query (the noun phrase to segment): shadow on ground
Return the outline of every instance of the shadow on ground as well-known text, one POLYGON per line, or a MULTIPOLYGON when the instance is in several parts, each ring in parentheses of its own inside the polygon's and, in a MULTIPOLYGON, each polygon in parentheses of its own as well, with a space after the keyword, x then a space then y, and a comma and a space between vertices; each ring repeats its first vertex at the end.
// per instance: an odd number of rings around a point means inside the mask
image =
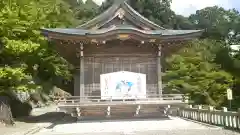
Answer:
POLYGON ((54 126, 62 124, 82 123, 87 123, 104 122, 116 122, 133 121, 143 121, 160 120, 170 120, 170 118, 166 116, 152 115, 148 115, 136 117, 130 116, 125 114, 125 115, 114 116, 110 117, 98 116, 88 116, 82 117, 78 119, 70 116, 71 115, 67 115, 63 116, 66 117, 61 121, 59 121, 53 124, 46 129, 49 129, 54 128, 54 126))
POLYGON ((161 116, 162 117, 150 116, 146 116, 144 117, 138 117, 134 118, 130 117, 126 118, 127 117, 116 117, 108 118, 94 117, 96 118, 91 117, 83 118, 77 121, 77 123, 89 123, 93 122, 91 123, 96 122, 112 122, 119 121, 117 122, 132 121, 145 121, 160 120, 170 120, 170 118, 169 117, 165 117, 161 116))
POLYGON ((29 116, 25 117, 17 118, 14 120, 28 123, 40 123, 51 122, 49 123, 60 120, 65 116, 65 113, 63 112, 48 112, 37 116, 29 116))

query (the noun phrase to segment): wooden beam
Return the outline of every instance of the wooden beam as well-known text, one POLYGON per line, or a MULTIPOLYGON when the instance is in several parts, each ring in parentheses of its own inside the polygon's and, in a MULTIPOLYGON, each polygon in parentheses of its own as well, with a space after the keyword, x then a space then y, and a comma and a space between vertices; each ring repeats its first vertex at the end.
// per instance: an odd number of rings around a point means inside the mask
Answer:
POLYGON ((161 59, 161 55, 162 45, 160 44, 158 45, 158 49, 157 64, 157 69, 158 83, 158 92, 160 99, 162 96, 162 72, 161 59))
POLYGON ((84 82, 84 55, 83 50, 84 46, 83 48, 83 43, 80 43, 80 96, 83 97, 79 99, 81 100, 85 100, 83 98, 85 95, 85 90, 84 87, 85 89, 84 82))

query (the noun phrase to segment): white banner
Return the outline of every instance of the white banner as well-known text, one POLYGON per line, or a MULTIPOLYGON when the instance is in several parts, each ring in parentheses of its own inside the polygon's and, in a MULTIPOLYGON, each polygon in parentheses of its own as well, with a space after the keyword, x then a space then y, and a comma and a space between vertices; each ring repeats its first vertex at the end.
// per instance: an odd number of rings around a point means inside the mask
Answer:
POLYGON ((232 90, 231 89, 227 89, 227 98, 228 100, 232 100, 233 99, 232 96, 232 90))
POLYGON ((129 99, 142 98, 146 98, 146 75, 144 74, 130 72, 124 71, 119 71, 121 72, 116 72, 105 74, 100 75, 101 95, 101 99, 111 99, 109 98, 116 99, 129 99))

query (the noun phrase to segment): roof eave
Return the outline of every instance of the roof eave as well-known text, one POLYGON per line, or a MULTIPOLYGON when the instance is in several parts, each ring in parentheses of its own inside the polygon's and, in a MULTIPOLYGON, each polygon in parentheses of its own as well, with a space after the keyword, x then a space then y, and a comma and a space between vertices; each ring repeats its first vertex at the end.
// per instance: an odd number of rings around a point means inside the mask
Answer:
MULTIPOLYGON (((82 30, 86 32, 81 32, 83 33, 79 32, 79 33, 75 31, 77 33, 62 32, 60 32, 65 30, 63 29, 46 29, 42 28, 42 34, 45 36, 52 38, 60 39, 60 37, 65 37, 63 36, 71 37, 75 37, 75 38, 79 37, 80 39, 83 38, 102 38, 107 36, 120 35, 129 35, 133 34, 137 36, 141 37, 144 39, 153 39, 151 38, 157 39, 161 39, 167 41, 172 40, 170 39, 186 40, 200 37, 204 31, 205 30, 198 30, 191 32, 180 34, 164 34, 164 29, 163 32, 157 32, 153 30, 152 32, 150 31, 144 31, 136 29, 130 29, 128 28, 124 29, 122 28, 103 31, 103 30, 96 32, 95 32, 88 30, 82 30)), ((73 30, 77 30, 81 31, 79 29, 75 29, 73 30)))
POLYGON ((173 40, 180 40, 185 41, 199 38, 202 34, 203 32, 201 29, 200 31, 191 33, 184 34, 172 35, 162 35, 162 39, 167 42, 173 40))

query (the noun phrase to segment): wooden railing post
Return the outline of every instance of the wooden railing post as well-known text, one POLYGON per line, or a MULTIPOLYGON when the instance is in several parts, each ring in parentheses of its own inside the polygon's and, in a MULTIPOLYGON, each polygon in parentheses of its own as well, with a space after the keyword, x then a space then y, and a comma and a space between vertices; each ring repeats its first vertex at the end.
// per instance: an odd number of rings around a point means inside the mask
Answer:
POLYGON ((190 108, 190 112, 189 116, 190 114, 190 119, 193 119, 194 115, 194 112, 192 110, 193 106, 192 105, 188 105, 188 108, 190 108))
POLYGON ((110 117, 111 115, 111 107, 109 105, 107 108, 107 117, 110 117))
POLYGON ((197 116, 197 120, 200 121, 202 120, 201 109, 202 109, 202 105, 198 105, 197 116))
POLYGON ((222 107, 222 113, 223 111, 221 118, 221 123, 223 126, 227 126, 227 124, 225 112, 227 112, 228 111, 226 107, 222 107))
POLYGON ((80 107, 76 107, 77 119, 80 120, 81 118, 81 108, 80 107))
POLYGON ((184 103, 188 103, 189 102, 189 98, 190 97, 186 96, 184 98, 184 103))
POLYGON ((168 115, 172 115, 171 106, 172 105, 168 105, 167 107, 167 111, 168 115))
POLYGON ((60 108, 58 106, 56 109, 56 112, 60 112, 60 108))
POLYGON ((214 107, 213 106, 209 106, 208 109, 209 111, 208 118, 207 122, 208 120, 208 123, 213 124, 214 123, 213 116, 212 112, 214 111, 214 107))
POLYGON ((178 108, 178 116, 186 118, 191 119, 198 121, 216 125, 227 127, 233 129, 240 129, 240 107, 237 112, 228 112, 227 108, 225 107, 222 108, 222 110, 214 110, 216 109, 212 106, 209 106, 208 109, 203 109, 202 111, 202 105, 198 105, 198 109, 192 108, 192 105, 188 105, 188 107, 182 108, 178 108))
POLYGON ((177 108, 177 115, 178 117, 182 117, 180 108, 177 108))
POLYGON ((238 108, 238 115, 236 117, 236 128, 239 129, 240 129, 240 108, 238 108))
POLYGON ((135 116, 139 116, 139 114, 141 107, 139 104, 136 109, 135 116))

